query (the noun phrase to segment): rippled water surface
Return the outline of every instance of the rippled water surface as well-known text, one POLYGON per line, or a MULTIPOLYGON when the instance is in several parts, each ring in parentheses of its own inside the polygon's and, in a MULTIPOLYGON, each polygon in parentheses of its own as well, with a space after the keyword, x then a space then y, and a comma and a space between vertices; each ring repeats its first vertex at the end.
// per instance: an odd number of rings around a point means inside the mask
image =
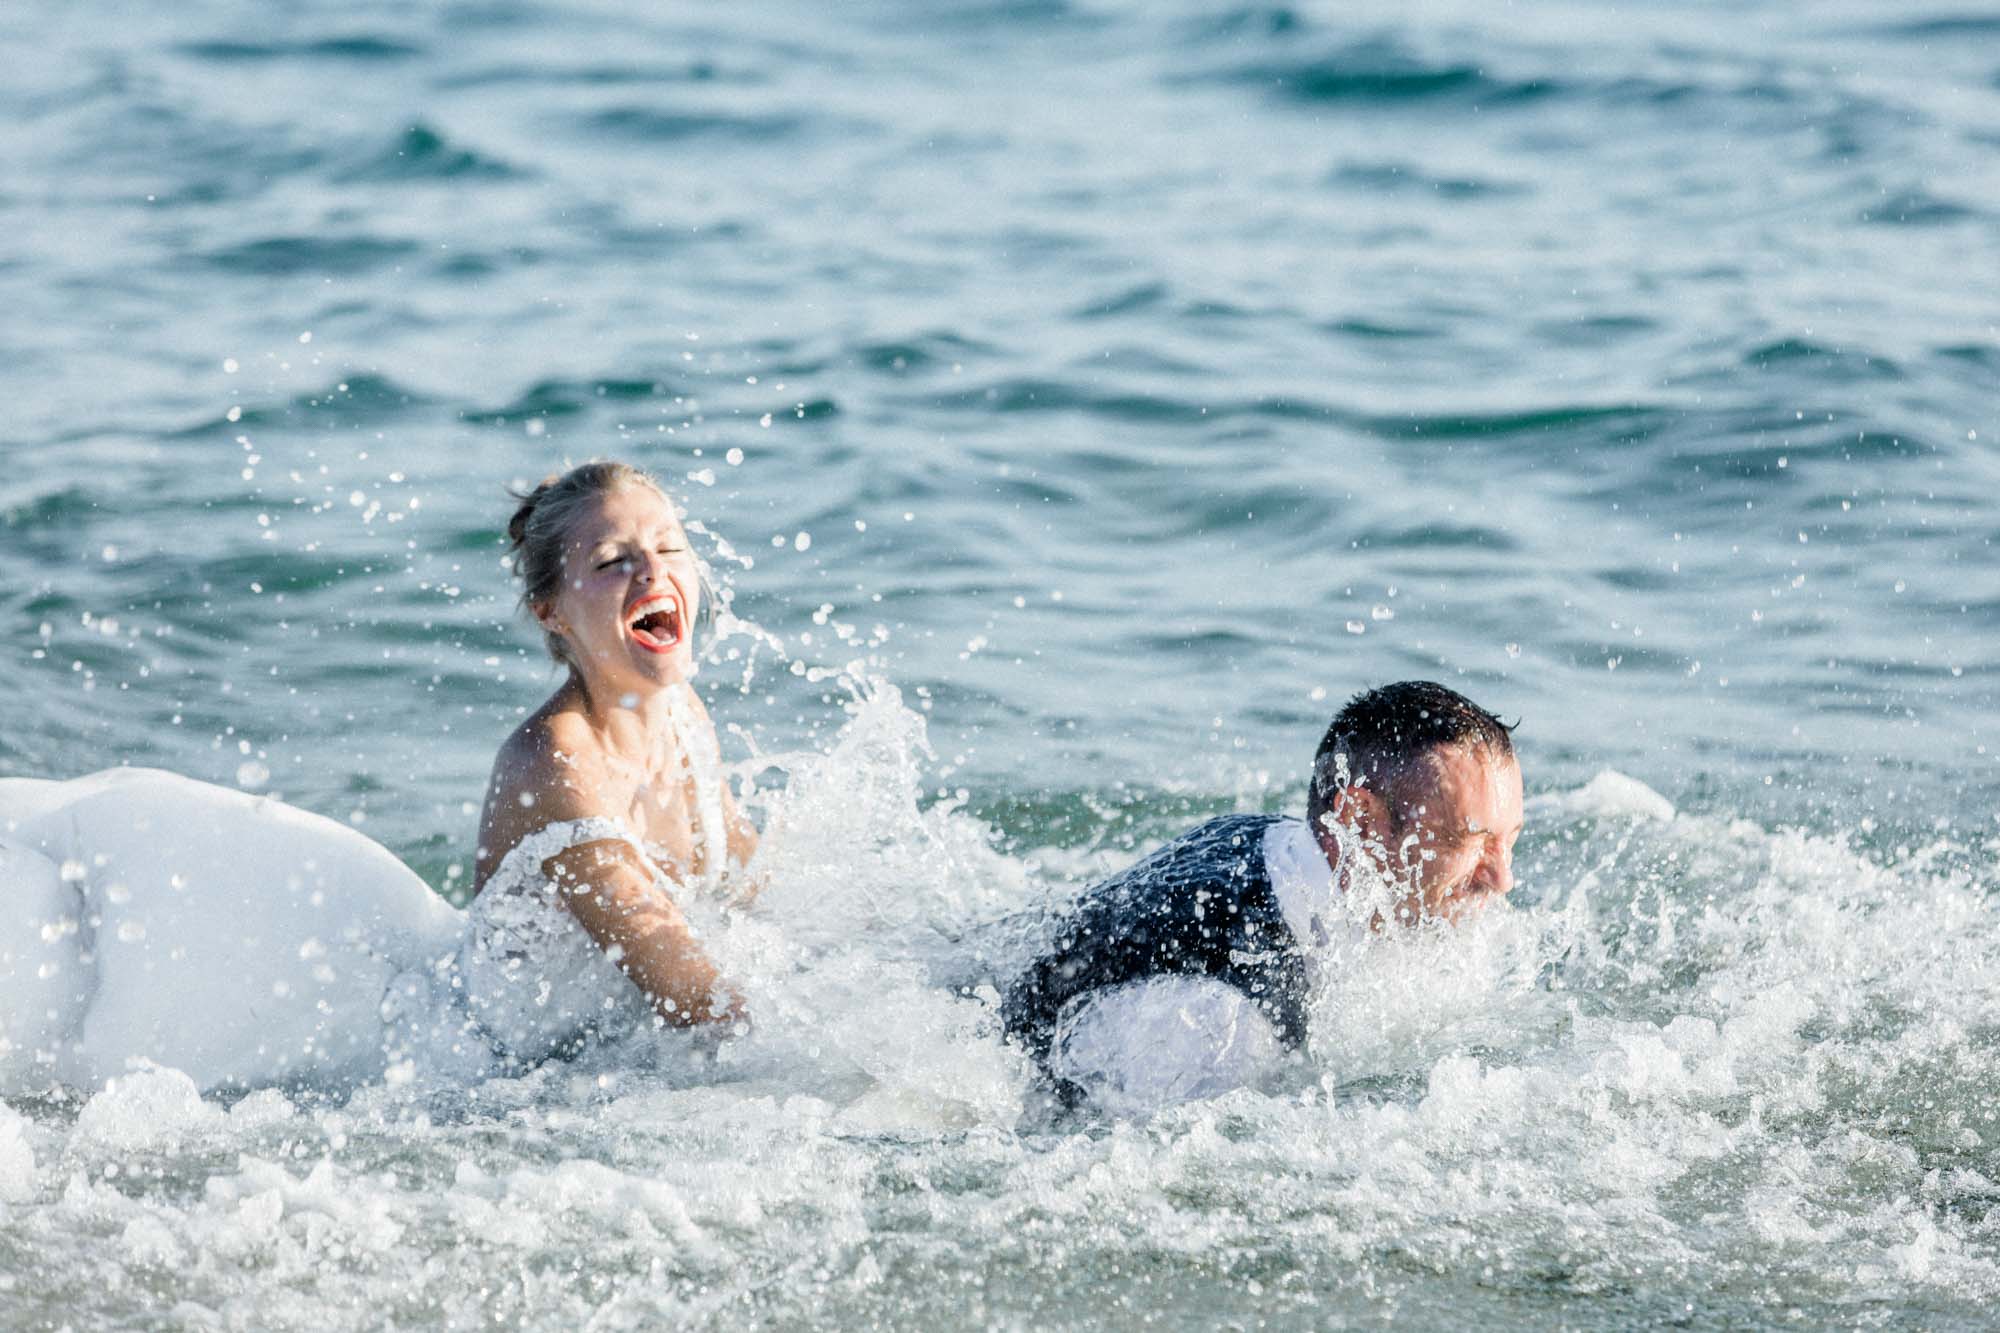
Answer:
POLYGON ((471 1086, 425 1071, 372 1086, 205 1097, 168 1069, 0 1107, 0 1322, 20 1327, 823 1326, 1985 1326, 2000 1285, 2000 937, 1996 666, 2000 658, 2000 18, 1969 4, 1333 5, 975 3, 800 5, 194 3, 129 13, 28 0, 0 12, 0 298, 1 775, 62 778, 128 762, 257 789, 360 826, 457 899, 492 747, 551 684, 499 563, 505 486, 604 452, 648 464, 684 498, 753 633, 719 643, 702 679, 774 854, 768 905, 718 944, 759 1002, 759 1033, 712 1058, 652 1045, 471 1086), (1028 1079, 994 1030, 990 923, 1064 893, 1206 812, 1298 806, 1317 733, 1347 693, 1412 675, 1442 678, 1520 722, 1531 809, 1513 908, 1452 939, 1385 942, 1322 998, 1311 1056, 1282 1083, 1135 1123, 1051 1127, 1024 1111, 1028 1079))

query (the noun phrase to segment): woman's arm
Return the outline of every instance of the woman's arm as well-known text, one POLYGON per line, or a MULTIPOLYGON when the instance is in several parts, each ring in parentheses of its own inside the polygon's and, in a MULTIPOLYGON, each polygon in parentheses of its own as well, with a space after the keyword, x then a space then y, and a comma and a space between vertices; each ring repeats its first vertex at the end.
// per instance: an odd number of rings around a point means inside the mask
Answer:
POLYGON ((545 861, 544 869, 581 926, 648 997, 664 1021, 677 1026, 745 1022, 749 1018, 742 997, 726 983, 693 934, 683 914, 636 849, 616 840, 601 840, 575 846, 545 861))

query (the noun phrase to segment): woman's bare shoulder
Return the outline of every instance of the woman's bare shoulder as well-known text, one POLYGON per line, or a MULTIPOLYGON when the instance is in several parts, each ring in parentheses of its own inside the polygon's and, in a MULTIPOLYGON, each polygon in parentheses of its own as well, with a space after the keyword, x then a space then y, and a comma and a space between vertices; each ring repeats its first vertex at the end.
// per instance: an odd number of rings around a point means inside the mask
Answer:
POLYGON ((544 708, 527 718, 500 746, 494 762, 490 789, 568 788, 599 778, 606 768, 603 747, 584 719, 574 711, 544 708))
POLYGON ((544 709, 529 717, 504 741, 496 755, 486 795, 476 856, 475 883, 481 886, 514 846, 550 824, 616 814, 606 796, 606 760, 590 729, 574 714, 544 709))

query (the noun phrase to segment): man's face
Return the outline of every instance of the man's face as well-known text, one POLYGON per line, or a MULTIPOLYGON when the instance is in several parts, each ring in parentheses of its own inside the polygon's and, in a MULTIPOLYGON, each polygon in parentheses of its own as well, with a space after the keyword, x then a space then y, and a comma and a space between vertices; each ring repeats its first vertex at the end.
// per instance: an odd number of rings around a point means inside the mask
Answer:
POLYGON ((1474 915, 1491 901, 1505 896, 1512 886, 1511 851, 1523 825, 1522 783, 1518 765, 1511 757, 1493 756, 1482 749, 1447 746, 1432 752, 1427 761, 1436 781, 1412 783, 1419 795, 1399 810, 1400 822, 1383 840, 1389 867, 1405 890, 1396 907, 1396 917, 1405 924, 1429 918, 1455 923, 1474 915))

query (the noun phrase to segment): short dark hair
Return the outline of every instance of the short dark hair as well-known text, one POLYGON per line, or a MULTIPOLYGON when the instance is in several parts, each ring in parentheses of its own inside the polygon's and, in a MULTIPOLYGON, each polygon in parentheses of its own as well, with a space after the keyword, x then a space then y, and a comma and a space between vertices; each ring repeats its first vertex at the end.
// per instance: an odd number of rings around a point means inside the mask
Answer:
POLYGON ((1341 788, 1362 784, 1382 794, 1389 807, 1391 821, 1400 828, 1405 808, 1421 802, 1421 795, 1411 790, 1423 760, 1439 748, 1456 747, 1512 759, 1511 726, 1459 693, 1433 681, 1404 681, 1361 692, 1348 701, 1332 721, 1316 753, 1307 807, 1308 822, 1317 834, 1322 816, 1332 807, 1341 788))

